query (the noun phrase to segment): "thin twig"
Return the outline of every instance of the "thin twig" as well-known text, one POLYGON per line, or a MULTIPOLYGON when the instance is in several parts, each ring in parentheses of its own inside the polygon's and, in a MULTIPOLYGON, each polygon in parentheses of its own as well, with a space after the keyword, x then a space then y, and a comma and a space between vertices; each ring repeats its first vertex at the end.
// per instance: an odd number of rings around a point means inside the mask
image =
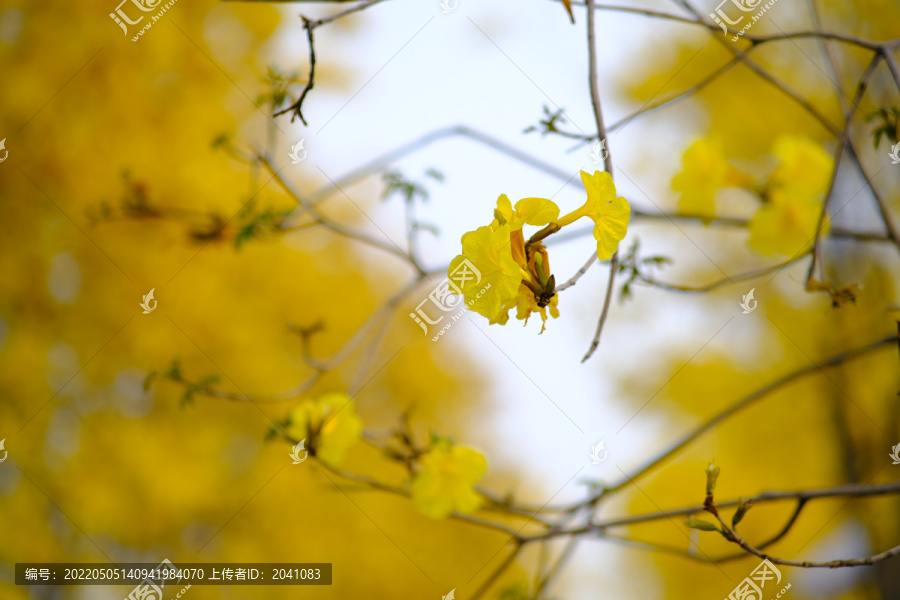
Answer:
POLYGON ((898 66, 898 62, 893 53, 893 46, 897 44, 884 44, 880 50, 888 66, 899 93, 900 91, 900 66, 898 66))
POLYGON ((309 50, 309 70, 307 82, 298 99, 294 104, 280 111, 274 113, 272 117, 277 117, 288 112, 293 112, 291 122, 298 117, 304 125, 308 124, 302 113, 302 105, 309 92, 313 89, 315 82, 315 76, 316 58, 314 38, 314 29, 313 22, 306 17, 301 15, 304 27, 307 33, 307 37, 309 50))
POLYGON ((298 99, 294 104, 274 114, 275 117, 292 111, 291 123, 296 118, 300 118, 304 125, 308 124, 302 113, 302 106, 305 99, 314 86, 315 80, 316 55, 314 37, 314 29, 337 20, 353 13, 361 11, 384 0, 366 0, 350 8, 325 18, 314 20, 308 19, 305 15, 300 15, 307 34, 310 67, 307 82, 298 99))
MULTIPOLYGON (((870 50, 875 50, 883 46, 895 46, 899 40, 891 40, 883 43, 875 42, 844 34, 820 31, 799 31, 795 32, 760 36, 744 34, 743 39, 755 45, 784 40, 808 37, 834 40, 853 45, 870 50)), ((595 10, 602 10, 638 14, 702 27, 717 35, 721 30, 720 26, 711 22, 704 21, 696 12, 692 10, 696 18, 688 18, 666 12, 625 6, 594 4, 595 10)), ((728 28, 728 34, 736 35, 740 31, 728 28)), ((573 2, 573 5, 587 6, 588 2, 573 2)), ((552 0, 556 3, 561 0, 552 0)))
POLYGON ((564 566, 575 550, 581 539, 577 536, 572 536, 566 543, 566 545, 561 554, 558 558, 535 587, 534 596, 534 600, 540 600, 544 592, 560 574, 564 566))
MULTIPOLYGON (((856 485, 844 485, 812 490, 790 491, 767 491, 748 498, 737 499, 716 503, 719 508, 738 506, 743 501, 751 500, 754 505, 788 500, 809 501, 827 498, 850 496, 861 498, 866 497, 900 494, 900 481, 876 486, 856 485)), ((558 529, 522 538, 524 543, 529 543, 559 537, 592 533, 605 534, 608 529, 629 526, 682 516, 687 516, 704 511, 704 505, 692 505, 692 506, 624 517, 603 521, 589 523, 574 529, 558 529)))
POLYGON ((712 291, 724 286, 738 283, 744 281, 751 280, 780 270, 806 256, 810 252, 808 252, 795 256, 784 262, 731 277, 724 278, 716 280, 707 284, 694 286, 683 284, 675 284, 663 282, 652 278, 641 275, 637 280, 648 285, 669 291, 685 292, 692 293, 704 293, 712 291))
MULTIPOLYGON (((745 552, 737 552, 719 557, 710 557, 705 554, 701 556, 672 546, 642 542, 619 536, 615 536, 606 532, 598 534, 601 540, 611 540, 633 545, 639 548, 663 552, 680 556, 695 561, 706 563, 721 564, 743 559, 747 556, 745 552)), ((756 547, 763 549, 772 545, 783 539, 796 523, 800 514, 807 503, 807 499, 798 499, 794 510, 780 531, 756 547)))
POLYGON ((588 260, 570 279, 556 287, 556 291, 560 292, 575 285, 579 279, 583 276, 592 265, 597 262, 598 256, 596 250, 588 260))
POLYGON ((514 541, 514 549, 488 577, 471 596, 471 600, 478 600, 483 597, 486 593, 506 570, 510 567, 522 549, 522 545, 519 541, 514 541))
POLYGON ((280 170, 276 170, 267 157, 257 153, 257 158, 264 167, 268 170, 275 180, 300 206, 306 212, 317 222, 338 234, 364 243, 396 255, 408 261, 421 275, 423 271, 413 258, 389 239, 390 243, 385 243, 366 234, 346 226, 322 214, 309 200, 282 177, 280 170))
POLYGON ((867 88, 870 79, 881 58, 881 54, 875 54, 859 82, 857 91, 852 104, 845 115, 845 124, 838 141, 833 158, 834 165, 829 183, 817 224, 815 237, 813 244, 812 259, 809 266, 807 277, 807 287, 812 282, 816 265, 819 260, 821 245, 821 236, 829 205, 835 188, 844 150, 850 138, 850 131, 853 119, 867 88))
MULTIPOLYGON (((595 25, 595 0, 587 0, 587 38, 589 62, 589 82, 591 101, 597 129, 598 140, 608 138, 603 116, 598 84, 598 78, 595 25)), ((618 249, 612 254, 606 293, 595 333, 589 348, 581 362, 583 363, 589 359, 599 345, 603 329, 609 312, 619 261, 618 249)), ((605 170, 613 179, 613 172, 612 151, 607 147, 604 163, 605 170)))
POLYGON ((857 559, 840 559, 822 562, 810 561, 799 561, 779 558, 767 554, 747 542, 730 527, 725 522, 715 509, 716 505, 712 504, 707 510, 713 514, 719 522, 726 539, 735 543, 748 552, 776 564, 808 568, 837 568, 867 565, 872 565, 891 558, 900 555, 900 545, 881 553, 857 559))
POLYGON ((788 384, 826 368, 836 366, 865 355, 884 346, 896 344, 899 340, 896 334, 881 339, 862 347, 835 355, 816 364, 812 364, 794 371, 766 385, 732 404, 696 428, 677 442, 638 469, 630 478, 626 478, 605 491, 617 491, 642 476, 704 433, 735 414, 778 389, 788 384))

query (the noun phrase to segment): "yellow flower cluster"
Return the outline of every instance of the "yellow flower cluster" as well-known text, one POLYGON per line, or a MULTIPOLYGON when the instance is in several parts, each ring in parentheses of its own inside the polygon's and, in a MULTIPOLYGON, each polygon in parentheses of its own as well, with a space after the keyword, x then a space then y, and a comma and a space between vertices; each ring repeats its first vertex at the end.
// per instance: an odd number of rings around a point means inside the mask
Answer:
MULTIPOLYGON (((777 163, 765 184, 756 187, 751 177, 728 163, 719 144, 712 140, 700 140, 689 147, 683 158, 683 170, 672 179, 673 190, 680 191, 679 208, 687 213, 708 217, 715 215, 715 194, 719 189, 727 187, 741 187, 758 193, 763 203, 748 225, 750 234, 749 245, 762 254, 778 253, 793 256, 806 249, 813 243, 822 209, 821 197, 827 190, 834 166, 832 157, 817 143, 803 136, 782 135, 775 140, 772 151, 777 163)), ((822 232, 827 233, 828 225, 827 219, 822 232)))
POLYGON ((462 253, 452 260, 449 269, 450 277, 466 261, 476 269, 480 277, 462 282, 461 289, 469 307, 489 319, 490 323, 507 324, 510 309, 516 308, 516 319, 526 320, 536 311, 545 324, 548 317, 558 317, 555 277, 551 272, 548 252, 542 240, 583 217, 589 217, 595 224, 593 234, 596 241, 598 258, 603 261, 611 257, 626 233, 631 211, 627 199, 617 196, 613 181, 608 173, 597 171, 592 175, 582 171, 581 175, 587 194, 587 200, 580 208, 560 218, 559 206, 547 199, 530 197, 519 200, 514 207, 506 194, 499 197, 491 224, 462 235, 462 253), (526 225, 543 227, 526 240, 523 229, 526 225))
POLYGON ((411 488, 412 499, 418 510, 427 516, 436 519, 445 518, 455 511, 462 513, 473 513, 480 507, 483 499, 474 489, 474 485, 486 471, 487 463, 483 455, 470 448, 453 446, 445 440, 440 440, 420 460, 420 469, 412 481, 411 488))
POLYGON ((298 441, 308 439, 307 447, 311 454, 329 465, 336 466, 342 461, 350 448, 359 440, 362 429, 362 422, 357 414, 349 396, 344 393, 334 392, 325 394, 315 400, 303 402, 290 411, 285 431, 290 438, 298 441))

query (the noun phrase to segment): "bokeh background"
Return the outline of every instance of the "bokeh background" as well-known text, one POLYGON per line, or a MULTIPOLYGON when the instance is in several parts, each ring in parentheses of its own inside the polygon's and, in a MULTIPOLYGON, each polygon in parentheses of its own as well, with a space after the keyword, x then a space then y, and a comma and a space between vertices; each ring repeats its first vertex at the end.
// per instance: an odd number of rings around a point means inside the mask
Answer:
MULTIPOLYGON (((318 357, 334 353, 413 273, 398 258, 317 227, 285 235, 253 235, 236 249, 233 235, 257 213, 297 208, 267 173, 227 150, 269 149, 290 184, 305 194, 320 194, 330 217, 402 246, 405 235, 400 201, 380 198, 384 186, 378 172, 336 191, 330 183, 429 133, 464 124, 556 169, 558 177, 465 136, 444 136, 389 164, 419 181, 430 167, 444 173, 418 214, 440 232, 421 236, 424 263, 437 270, 458 253, 461 234, 489 221, 497 195, 549 197, 569 211, 584 200, 576 172, 594 168, 586 148, 557 137, 523 133, 549 108, 564 108, 573 130, 593 131, 582 7, 573 26, 557 1, 468 0, 446 15, 436 1, 392 0, 317 31, 318 81, 304 108, 309 125, 269 118, 267 69, 306 76, 307 48, 298 13, 320 16, 339 9, 322 4, 181 0, 135 44, 108 17, 115 3, 1 0, 0 5, 0 132, 10 156, 0 167, 0 428, 10 458, 0 466, 0 590, 2 598, 114 599, 126 596, 129 587, 24 588, 13 586, 13 564, 28 561, 266 561, 335 563, 333 587, 192 587, 189 598, 439 598, 453 588, 464 600, 505 555, 506 537, 476 526, 425 518, 408 500, 329 480, 309 464, 288 467, 290 445, 264 440, 268 429, 302 399, 254 404, 197 396, 185 404, 184 387, 160 377, 145 389, 147 373, 162 373, 176 359, 193 380, 216 375, 221 390, 260 396, 294 387, 311 375, 291 326, 325 325, 312 344, 318 357), (302 138, 309 158, 291 166, 287 152, 302 138), (152 287, 159 306, 142 315, 138 303, 152 287), (218 236, 211 214, 231 223, 218 236)), ((631 301, 614 304, 598 354, 581 365, 605 291, 606 267, 595 267, 560 299, 560 316, 540 335, 537 321, 489 327, 482 318, 465 319, 435 344, 407 316, 432 288, 425 283, 399 303, 376 350, 352 354, 309 390, 309 396, 363 385, 353 401, 368 430, 394 427, 405 410, 422 440, 433 430, 480 451, 489 459, 485 487, 536 504, 573 502, 585 497, 588 481, 615 482, 703 420, 768 381, 849 348, 862 346, 895 330, 898 256, 891 244, 828 239, 822 256, 831 279, 863 288, 856 302, 833 308, 829 297, 804 292, 805 262, 768 277, 702 294, 679 294, 638 286, 631 301), (744 316, 737 303, 753 286, 760 308, 744 316), (592 466, 589 451, 605 438, 610 460, 592 466)), ((703 437, 602 508, 605 517, 699 504, 708 461, 720 465, 719 497, 857 483, 897 482, 900 470, 886 455, 900 439, 898 355, 890 348, 783 388, 703 437)), ((760 168, 779 133, 803 134, 833 150, 835 140, 788 97, 739 65, 691 99, 649 114, 610 134, 619 191, 641 210, 678 211, 671 180, 689 143, 714 133, 732 159, 760 168)), ((705 29, 605 10, 599 16, 600 91, 610 121, 696 83, 732 56, 705 29)), ((551 590, 553 598, 723 598, 759 562, 753 557, 715 567, 642 548, 584 539, 551 590)), ((814 502, 772 554, 816 560, 862 556, 894 546, 900 538, 900 499, 814 502)), ((625 242, 673 259, 666 280, 699 284, 776 263, 748 249, 746 229, 635 219, 625 242)), ((811 38, 760 47, 753 55, 837 123, 842 114, 822 45, 811 38)), ((870 568, 833 571, 782 569, 796 599, 900 598, 897 559, 870 568)), ((881 41, 900 36, 900 4, 876 0, 848 3, 815 0, 825 28, 881 41)), ((719 555, 731 551, 724 541, 664 520, 619 531, 628 538, 719 555)), ((852 165, 838 178, 839 226, 882 232, 872 200, 852 165)), ((861 126, 854 137, 892 211, 900 213, 900 171, 861 126)), ((812 28, 811 5, 782 1, 752 31, 759 34, 812 28)), ((589 234, 550 246, 558 281, 575 273, 593 249, 589 234)), ((741 524, 746 537, 759 540, 776 532, 793 506, 788 503, 757 507, 741 524)), ((352 472, 395 478, 398 472, 371 447, 359 443, 343 465, 352 472)), ((900 104, 883 65, 873 78, 860 114, 900 104)), ((525 552, 488 596, 529 583, 537 555, 525 552)), ((838 80, 851 91, 869 57, 841 45, 838 80)), ((737 191, 719 198, 723 213, 747 218, 757 206, 737 191)), ((676 3, 648 2, 640 5, 677 13, 676 3)))

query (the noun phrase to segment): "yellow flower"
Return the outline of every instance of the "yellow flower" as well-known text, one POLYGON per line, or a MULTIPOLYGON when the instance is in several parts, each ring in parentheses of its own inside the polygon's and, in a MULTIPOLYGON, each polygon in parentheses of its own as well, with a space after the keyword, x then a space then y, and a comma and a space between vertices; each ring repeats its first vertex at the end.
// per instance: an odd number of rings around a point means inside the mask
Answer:
POLYGON ((498 319, 494 322, 504 325, 508 322, 509 315, 508 314, 509 310, 516 308, 516 319, 527 322, 533 312, 536 312, 540 314, 542 321, 541 334, 546 328, 546 322, 548 318, 559 318, 558 303, 559 294, 554 294, 552 298, 543 306, 539 305, 533 291, 523 284, 522 284, 516 297, 509 299, 504 303, 503 308, 498 319))
MULTIPOLYGON (((767 200, 750 221, 749 226, 751 247, 766 255, 776 253, 792 256, 807 249, 814 241, 822 207, 822 196, 828 188, 833 168, 833 159, 820 145, 802 136, 782 135, 773 144, 773 153, 778 160, 778 164, 770 176, 765 193, 767 200)), ((829 226, 827 218, 823 225, 822 235, 828 234, 829 226)))
POLYGON ((626 234, 630 215, 630 207, 625 197, 616 197, 616 189, 611 176, 605 172, 596 171, 592 176, 582 170, 581 177, 587 192, 587 200, 583 206, 558 220, 556 224, 561 228, 584 216, 589 217, 595 224, 593 235, 597 242, 598 260, 605 260, 611 257, 626 234))
POLYGON ((327 393, 313 401, 306 401, 292 409, 288 416, 289 422, 286 428, 286 434, 296 441, 308 439, 307 447, 311 453, 324 462, 336 466, 343 460, 347 452, 360 438, 362 423, 349 396, 344 393, 327 393))
POLYGON ((554 275, 551 271, 548 252, 542 240, 582 217, 587 217, 595 221, 594 236, 600 261, 610 258, 627 232, 630 210, 627 200, 616 196, 616 189, 609 174, 597 172, 592 175, 581 172, 588 198, 582 207, 560 219, 560 208, 549 199, 530 197, 519 200, 514 207, 506 195, 499 196, 491 225, 465 234, 462 239, 464 252, 452 260, 448 272, 449 280, 462 290, 469 308, 488 318, 490 323, 507 324, 510 309, 517 308, 516 318, 526 321, 534 311, 540 313, 543 322, 542 333, 548 316, 556 319, 559 314, 554 275), (453 276, 460 270, 464 270, 471 265, 477 273, 463 282, 453 276), (526 239, 523 229, 526 225, 543 227, 526 239))
POLYGON ((526 286, 520 286, 520 291, 515 303, 517 310, 516 319, 527 321, 533 311, 540 314, 542 321, 541 334, 545 330, 548 317, 559 318, 558 303, 558 294, 553 296, 546 305, 542 306, 538 304, 533 293, 526 286))
MULTIPOLYGON (((749 245, 764 255, 778 253, 789 256, 793 256, 806 249, 814 242, 816 229, 822 208, 821 201, 811 198, 787 194, 780 190, 774 190, 770 196, 770 200, 760 208, 751 220, 748 226, 750 234, 749 245)), ((829 228, 827 218, 823 226, 822 236, 826 234, 829 228)))
POLYGON ((521 230, 524 224, 539 226, 543 226, 555 221, 558 217, 560 210, 558 206, 550 200, 536 197, 520 199, 516 204, 515 209, 511 207, 511 202, 505 194, 498 197, 497 208, 495 212, 495 220, 492 225, 496 227, 505 224, 509 224, 513 230, 521 230))
POLYGON ((462 513, 474 513, 480 506, 483 499, 474 489, 475 484, 485 472, 487 467, 486 459, 478 452, 472 449, 463 447, 454 447, 444 441, 436 444, 420 461, 421 469, 416 475, 411 486, 412 499, 419 511, 431 518, 445 518, 455 511, 462 513))
POLYGON ((824 194, 830 182, 833 168, 833 159, 821 145, 803 136, 783 135, 777 138, 773 146, 773 153, 780 162, 770 177, 769 186, 783 190, 788 194, 805 198, 813 198, 824 194))
POLYGON ((686 213, 712 217, 715 213, 715 195, 721 187, 749 187, 753 185, 749 176, 729 164, 725 158, 720 144, 712 140, 700 139, 690 146, 682 158, 683 170, 672 179, 673 190, 680 191, 679 209, 686 213))
POLYGON ((502 225, 495 230, 486 225, 462 236, 462 254, 457 256, 451 261, 448 273, 451 283, 460 287, 470 309, 494 321, 498 318, 503 304, 507 299, 515 297, 522 278, 519 266, 512 256, 510 235, 511 230, 509 225, 502 225), (478 271, 463 279, 459 278, 460 268, 469 268, 463 261, 468 261, 478 271))

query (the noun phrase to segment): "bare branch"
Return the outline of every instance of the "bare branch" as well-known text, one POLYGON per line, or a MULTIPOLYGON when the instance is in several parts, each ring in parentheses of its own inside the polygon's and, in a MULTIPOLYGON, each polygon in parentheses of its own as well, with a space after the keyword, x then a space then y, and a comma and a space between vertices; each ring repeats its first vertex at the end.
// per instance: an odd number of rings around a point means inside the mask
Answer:
POLYGON ((870 565, 889 559, 900 554, 900 545, 881 553, 857 559, 840 559, 822 562, 789 560, 772 556, 749 544, 730 527, 725 522, 715 509, 715 504, 711 504, 707 511, 714 515, 719 522, 726 539, 735 543, 748 552, 776 564, 807 568, 837 568, 870 565))
POLYGON ((881 54, 875 54, 859 82, 857 91, 853 102, 845 116, 845 124, 834 153, 832 174, 819 217, 817 224, 813 247, 812 256, 807 275, 807 286, 813 280, 815 268, 819 258, 821 242, 821 236, 826 217, 829 204, 834 191, 844 150, 850 138, 850 130, 854 116, 864 95, 871 77, 881 58, 881 54))
POLYGON ((842 364, 846 362, 866 355, 885 346, 896 344, 899 336, 893 334, 868 345, 833 356, 818 363, 807 366, 792 372, 764 386, 734 403, 708 420, 641 467, 629 478, 625 479, 605 491, 615 491, 623 488, 631 481, 641 477, 703 434, 740 411, 780 388, 821 370, 842 364))
MULTIPOLYGON (((608 136, 604 121, 598 85, 595 24, 595 0, 587 0, 587 37, 589 64, 589 86, 598 139, 604 139, 608 136)), ((583 363, 589 359, 599 345, 603 329, 609 312, 615 280, 618 269, 619 254, 617 249, 612 256, 606 293, 595 333, 589 348, 581 362, 583 363)), ((605 171, 613 178, 612 150, 608 148, 604 160, 605 171)))

